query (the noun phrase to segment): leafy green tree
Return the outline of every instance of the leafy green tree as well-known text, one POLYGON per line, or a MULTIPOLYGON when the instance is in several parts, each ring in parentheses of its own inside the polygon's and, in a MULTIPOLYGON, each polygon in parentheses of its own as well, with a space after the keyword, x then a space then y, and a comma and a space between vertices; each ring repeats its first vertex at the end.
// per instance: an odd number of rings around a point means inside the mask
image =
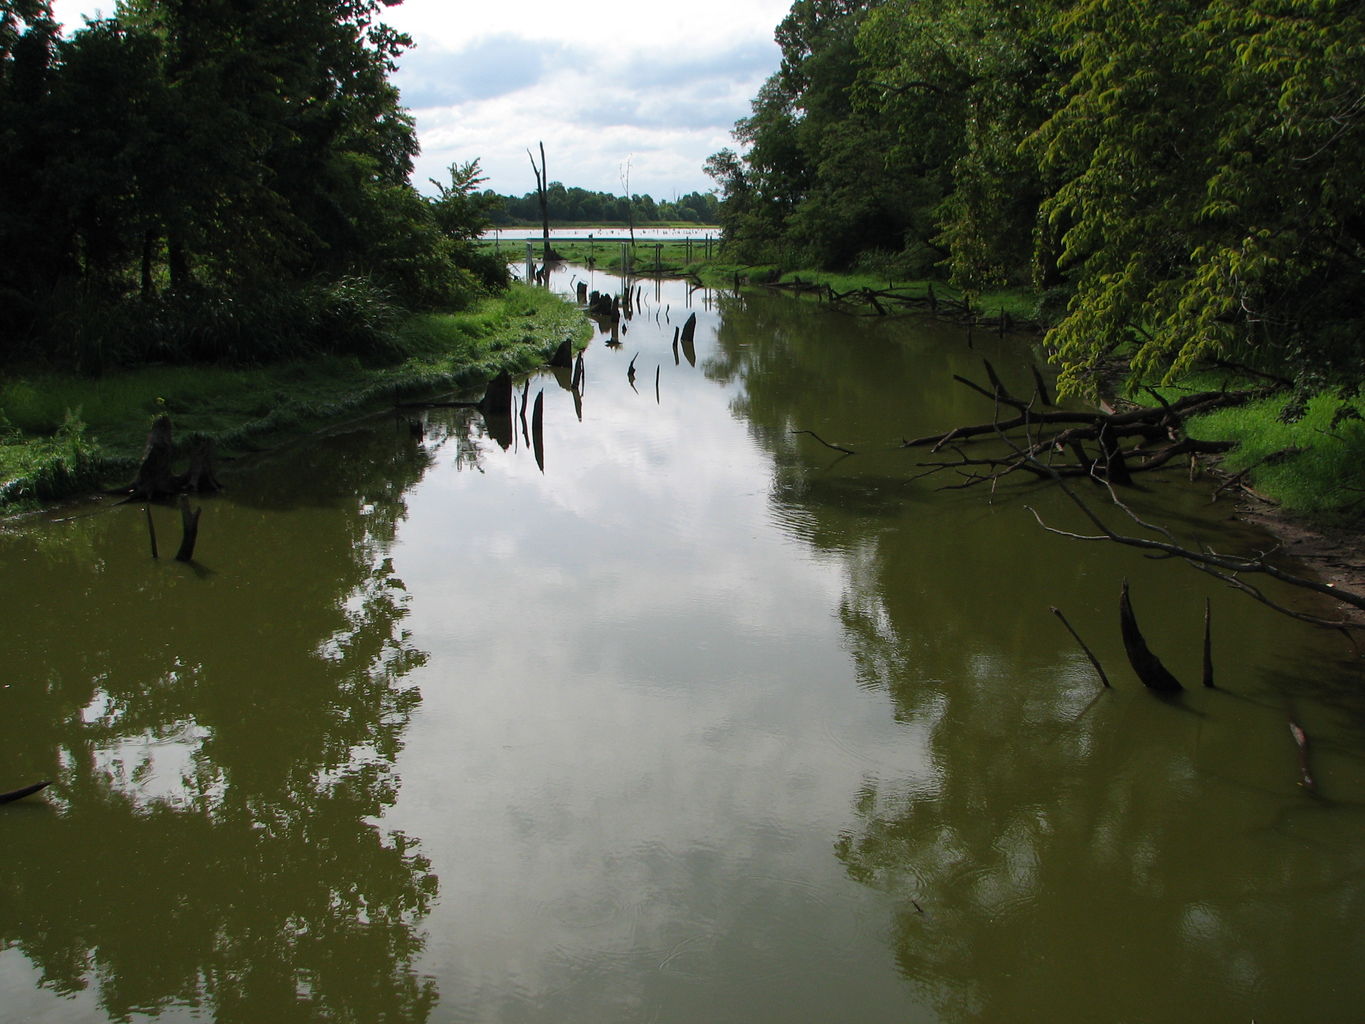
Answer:
POLYGON ((1032 149, 1058 186, 1044 209, 1060 240, 1063 264, 1075 283, 1075 297, 1052 335, 1065 366, 1063 383, 1074 391, 1092 388, 1105 359, 1117 350, 1130 354, 1133 376, 1180 373, 1207 356, 1224 355, 1316 374, 1337 371, 1359 378, 1364 314, 1358 300, 1358 283, 1365 268, 1365 98, 1365 15, 1358 4, 1326 0, 1225 0, 1117 5, 1088 0, 1063 15, 1059 26, 1078 65, 1061 106, 1038 133, 1032 149))

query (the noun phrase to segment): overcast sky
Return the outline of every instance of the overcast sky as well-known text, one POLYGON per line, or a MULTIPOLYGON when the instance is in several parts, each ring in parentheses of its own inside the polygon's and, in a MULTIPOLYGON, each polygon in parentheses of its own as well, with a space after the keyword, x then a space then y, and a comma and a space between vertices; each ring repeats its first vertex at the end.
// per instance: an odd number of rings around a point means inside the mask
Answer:
MULTIPOLYGON (((596 191, 621 193, 628 166, 630 191, 665 199, 714 186, 701 169, 706 157, 733 142, 729 134, 735 120, 750 113, 749 102, 780 61, 772 33, 792 0, 689 0, 672 4, 631 0, 482 0, 478 4, 435 0, 407 0, 386 12, 383 20, 412 36, 416 44, 405 56, 396 79, 406 107, 415 115, 422 149, 412 181, 425 192, 430 178, 444 179, 447 165, 478 158, 492 189, 517 196, 534 190, 535 182, 526 150, 544 142, 550 179, 596 191)), ((113 11, 113 1, 55 0, 52 8, 69 33, 81 27, 81 16, 113 11)))

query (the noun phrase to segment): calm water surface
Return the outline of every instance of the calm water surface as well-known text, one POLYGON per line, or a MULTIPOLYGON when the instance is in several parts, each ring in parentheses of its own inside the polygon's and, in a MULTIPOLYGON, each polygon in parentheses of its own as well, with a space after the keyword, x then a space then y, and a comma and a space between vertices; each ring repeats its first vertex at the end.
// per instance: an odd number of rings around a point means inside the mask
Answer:
MULTIPOLYGON (((847 316, 769 296, 727 297, 674 282, 646 285, 619 347, 591 342, 581 402, 553 373, 530 378, 530 399, 543 393, 542 470, 529 429, 450 408, 425 411, 425 438, 385 414, 231 472, 227 495, 206 501, 196 566, 151 560, 140 507, 0 528, 0 790, 51 777, 44 796, 0 809, 0 1017, 5 1020, 476 1021, 1346 1021, 1364 1006, 1365 712, 1359 668, 1341 639, 1297 626, 1181 565, 1044 534, 1024 503, 1059 525, 1080 525, 1059 496, 1017 486, 942 491, 899 439, 991 415, 951 374, 979 376, 982 354, 1024 390, 1025 348, 944 328, 847 316), (1219 688, 1164 702, 1146 694, 1122 663, 1115 602, 1125 576, 1153 644, 1177 675, 1198 682, 1204 598, 1211 597, 1219 688), (1061 606, 1110 671, 1109 693, 1048 609, 1061 606), (1308 729, 1317 793, 1302 788, 1288 717, 1308 729), (690 310, 699 318, 695 347, 674 351, 671 337, 690 310), (846 457, 797 430, 858 450, 846 457)), ((1171 486, 1132 500, 1190 538, 1209 536, 1231 510, 1208 504, 1208 486, 1171 486)), ((172 511, 154 508, 163 550, 179 538, 172 511)))

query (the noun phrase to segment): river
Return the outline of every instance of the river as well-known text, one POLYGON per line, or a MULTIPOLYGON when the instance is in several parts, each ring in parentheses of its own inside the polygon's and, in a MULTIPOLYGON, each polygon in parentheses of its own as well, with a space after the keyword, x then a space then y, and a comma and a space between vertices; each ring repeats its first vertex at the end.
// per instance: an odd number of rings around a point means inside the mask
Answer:
MULTIPOLYGON (((519 417, 493 430, 473 409, 427 409, 419 438, 405 419, 381 413, 223 473, 230 490, 205 502, 195 564, 151 559, 142 508, 81 508, 0 526, 0 790, 50 777, 48 791, 0 809, 0 1018, 19 1021, 790 1022, 1350 1020, 1365 1003, 1365 708, 1358 664, 1342 638, 1292 622, 1180 564, 1043 532, 1026 504, 1052 524, 1081 525, 1061 494, 1019 481, 947 491, 900 439, 990 417, 989 403, 950 376, 981 378, 983 355, 1023 391, 1030 378, 1028 345, 939 324, 843 315, 787 298, 646 281, 617 348, 598 334, 585 352, 581 400, 550 370, 528 382, 544 413, 541 447, 519 417), (1174 701, 1146 693, 1123 662, 1116 603, 1123 578, 1154 648, 1191 689, 1174 701), (1211 599, 1217 690, 1198 687, 1205 598, 1211 599), (1113 678, 1108 692, 1049 607, 1062 608, 1113 678), (1306 729, 1316 789, 1303 787, 1289 717, 1306 729), (695 346, 671 344, 688 313, 698 316, 695 346)), ((1181 469, 1131 494, 1133 506, 1190 538, 1263 545, 1181 469)), ((550 284, 616 291, 616 278, 568 266, 550 284)), ((163 550, 178 538, 174 512, 155 508, 163 550)))

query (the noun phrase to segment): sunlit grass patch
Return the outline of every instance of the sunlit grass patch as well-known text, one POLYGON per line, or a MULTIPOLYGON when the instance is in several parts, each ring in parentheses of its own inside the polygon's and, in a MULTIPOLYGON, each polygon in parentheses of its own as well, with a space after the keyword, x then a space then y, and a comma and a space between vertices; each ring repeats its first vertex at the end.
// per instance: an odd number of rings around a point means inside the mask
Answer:
POLYGON ((1329 392, 1314 396, 1297 407, 1298 399, 1290 394, 1280 394, 1237 407, 1215 411, 1190 423, 1191 432, 1202 439, 1238 441, 1237 447, 1225 458, 1224 469, 1234 473, 1249 469, 1253 486, 1292 510, 1324 514, 1344 515, 1360 511, 1365 499, 1365 398, 1344 399, 1329 392))

